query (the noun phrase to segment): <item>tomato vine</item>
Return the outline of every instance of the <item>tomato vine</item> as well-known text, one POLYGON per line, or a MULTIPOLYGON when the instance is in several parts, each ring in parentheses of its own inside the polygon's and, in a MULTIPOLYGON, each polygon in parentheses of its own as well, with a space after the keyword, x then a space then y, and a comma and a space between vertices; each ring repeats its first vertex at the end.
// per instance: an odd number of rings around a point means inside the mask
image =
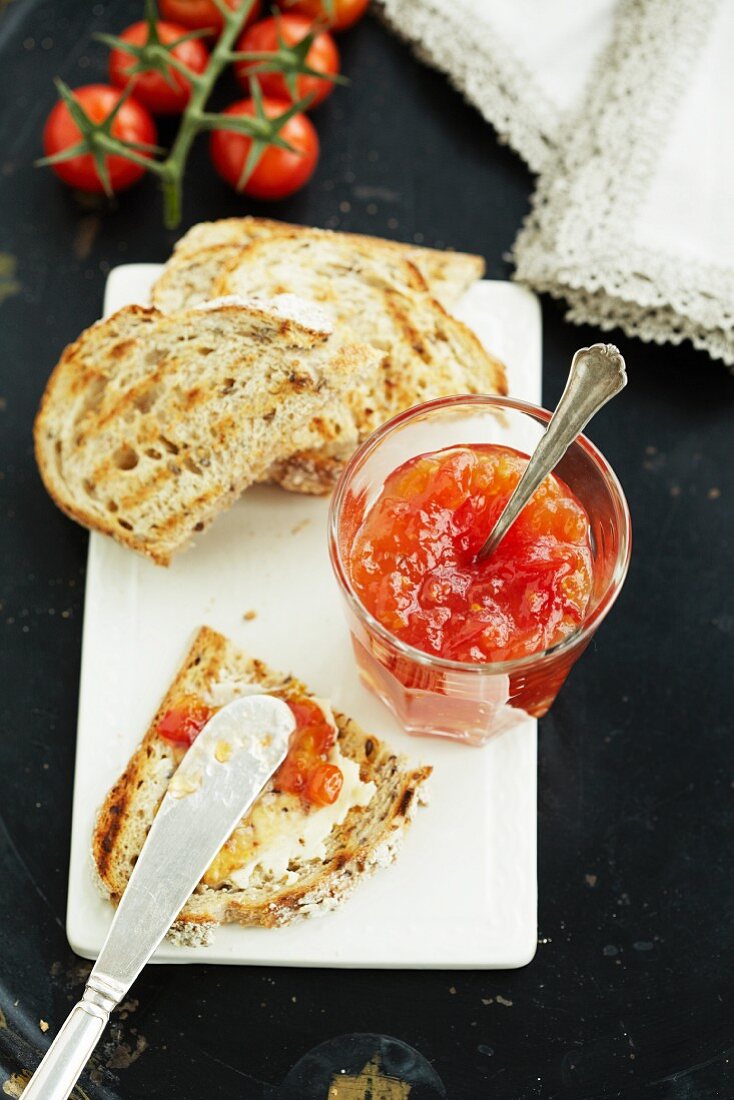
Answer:
POLYGON ((238 133, 250 139, 250 147, 237 187, 242 190, 268 146, 296 152, 280 133, 289 120, 310 106, 313 94, 296 100, 296 77, 318 75, 326 79, 340 80, 335 74, 315 73, 306 58, 319 28, 313 28, 295 48, 280 41, 278 51, 267 58, 236 52, 235 44, 255 4, 255 0, 247 0, 233 9, 223 0, 212 0, 222 17, 222 28, 203 71, 195 72, 172 53, 175 47, 206 32, 195 31, 168 42, 163 42, 157 31, 158 14, 155 0, 146 0, 145 11, 148 33, 145 43, 135 46, 113 35, 101 34, 96 36, 114 49, 122 49, 135 59, 130 73, 157 72, 170 83, 173 69, 190 84, 190 96, 182 114, 174 141, 167 152, 157 145, 122 140, 112 132, 113 124, 122 106, 134 90, 134 79, 128 84, 112 112, 101 121, 95 121, 75 97, 73 91, 59 78, 56 82, 58 91, 80 133, 80 139, 75 145, 38 160, 38 165, 54 165, 81 155, 90 154, 103 188, 109 196, 113 192, 106 159, 117 155, 158 176, 162 189, 165 225, 175 229, 181 221, 183 185, 187 161, 193 142, 199 134, 216 130, 238 133), (249 87, 254 109, 250 115, 207 111, 206 105, 218 79, 227 66, 244 60, 255 63, 249 87), (295 100, 280 113, 266 113, 256 72, 281 72, 295 100))

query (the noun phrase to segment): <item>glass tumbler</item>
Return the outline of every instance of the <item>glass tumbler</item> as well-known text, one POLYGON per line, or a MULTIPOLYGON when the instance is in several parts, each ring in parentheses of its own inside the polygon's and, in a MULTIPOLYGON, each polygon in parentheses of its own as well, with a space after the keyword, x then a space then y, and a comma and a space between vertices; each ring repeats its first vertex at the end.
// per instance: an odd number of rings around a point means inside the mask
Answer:
POLYGON ((627 572, 631 547, 630 515, 623 491, 611 467, 593 444, 581 434, 555 470, 579 499, 589 516, 593 566, 593 588, 585 616, 578 630, 551 648, 507 662, 463 663, 423 652, 394 637, 362 604, 351 583, 347 553, 363 518, 379 494, 388 475, 406 461, 427 452, 465 444, 501 444, 532 453, 552 414, 530 403, 498 396, 460 396, 440 399, 411 408, 385 424, 360 446, 343 472, 332 499, 329 522, 329 555, 344 601, 355 656, 363 681, 386 703, 409 734, 447 737, 478 746, 528 716, 541 717, 547 712, 569 672, 617 598, 627 572))

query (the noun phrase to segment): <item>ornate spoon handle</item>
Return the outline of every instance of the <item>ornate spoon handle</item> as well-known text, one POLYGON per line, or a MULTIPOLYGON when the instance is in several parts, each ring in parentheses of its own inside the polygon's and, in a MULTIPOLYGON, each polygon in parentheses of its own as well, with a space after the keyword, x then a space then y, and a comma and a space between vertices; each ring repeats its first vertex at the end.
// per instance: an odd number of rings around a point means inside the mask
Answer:
POLYGON ((623 389, 627 382, 624 359, 617 348, 610 344, 595 344, 590 347, 578 349, 573 358, 567 384, 545 432, 532 455, 522 476, 493 529, 477 556, 478 561, 492 554, 538 486, 559 462, 571 444, 600 408, 623 389))

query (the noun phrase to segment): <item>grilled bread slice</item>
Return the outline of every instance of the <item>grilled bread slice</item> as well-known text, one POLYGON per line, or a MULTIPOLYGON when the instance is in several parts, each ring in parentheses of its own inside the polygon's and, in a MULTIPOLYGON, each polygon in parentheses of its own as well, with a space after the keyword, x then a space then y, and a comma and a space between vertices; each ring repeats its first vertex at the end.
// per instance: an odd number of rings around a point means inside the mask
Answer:
POLYGON ((402 256, 414 263, 421 272, 435 297, 449 309, 474 282, 483 276, 485 268, 484 260, 477 255, 419 247, 362 235, 305 228, 267 219, 247 216, 195 224, 176 245, 174 253, 152 290, 152 304, 165 311, 172 311, 207 300, 222 269, 242 248, 257 240, 265 239, 282 232, 312 234, 316 232, 345 243, 368 245, 373 251, 402 256))
MULTIPOLYGON (((358 437, 362 439, 391 416, 425 400, 462 393, 506 393, 506 376, 502 364, 486 351, 471 329, 450 315, 432 296, 417 268, 396 251, 385 251, 364 240, 347 240, 344 235, 299 230, 293 234, 285 231, 254 242, 231 259, 215 283, 215 293, 268 297, 279 293, 296 292, 321 306, 336 323, 347 325, 357 337, 383 351, 382 373, 377 386, 365 395, 364 390, 354 390, 345 406, 353 418, 358 437)), ((334 426, 327 416, 320 420, 325 446, 280 461, 271 471, 272 478, 288 489, 328 493, 340 468, 345 447, 333 442, 334 426)))
MULTIPOLYGON (((342 794, 334 807, 305 807, 298 797, 274 791, 273 780, 219 854, 173 926, 171 937, 181 944, 196 945, 208 942, 216 925, 227 922, 270 927, 330 911, 348 897, 361 878, 391 862, 422 795, 422 788, 432 769, 411 767, 374 736, 365 733, 345 715, 336 714, 337 740, 335 751, 344 775, 342 794)), ((92 837, 93 862, 102 891, 115 903, 119 901, 156 812, 183 751, 157 733, 158 722, 185 696, 196 696, 210 705, 220 705, 255 689, 293 700, 313 695, 297 679, 272 671, 263 663, 240 652, 223 636, 204 626, 199 633, 143 739, 99 811, 92 837)))
POLYGON ((380 354, 333 327, 321 312, 306 303, 290 300, 272 303, 230 300, 170 314, 132 305, 90 328, 64 352, 47 385, 35 424, 36 457, 45 486, 60 508, 84 526, 101 531, 163 565, 251 483, 263 478, 271 462, 324 437, 309 426, 317 413, 338 402, 344 390, 358 385, 378 369, 380 354))

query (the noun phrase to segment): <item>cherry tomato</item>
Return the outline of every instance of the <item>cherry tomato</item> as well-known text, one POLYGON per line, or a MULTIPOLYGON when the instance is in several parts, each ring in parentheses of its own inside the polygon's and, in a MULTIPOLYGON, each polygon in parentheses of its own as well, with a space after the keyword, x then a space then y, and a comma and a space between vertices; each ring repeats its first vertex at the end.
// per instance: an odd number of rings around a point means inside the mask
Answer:
POLYGON ((330 735, 334 732, 326 725, 308 727, 298 731, 294 737, 293 744, 296 750, 304 752, 315 758, 320 757, 328 752, 333 741, 330 735))
MULTIPOLYGON (((302 15, 283 15, 265 19, 251 26, 240 38, 236 47, 239 52, 277 52, 279 36, 288 46, 299 44, 312 28, 312 20, 302 15)), ((319 72, 338 75, 340 66, 338 50, 330 33, 323 32, 316 35, 306 57, 307 64, 319 72)), ((300 100, 310 93, 313 97, 310 107, 318 105, 333 91, 334 85, 331 81, 301 73, 296 80, 297 95, 300 100)), ((288 101, 293 101, 282 73, 269 73, 263 72, 256 75, 264 95, 288 101)), ((235 69, 236 76, 245 89, 249 88, 250 71, 257 63, 243 61, 236 64, 235 69)))
POLYGON ((168 710, 157 724, 157 732, 164 738, 169 741, 190 746, 204 726, 215 712, 213 708, 209 707, 197 695, 184 695, 173 708, 168 710))
MULTIPOLYGON (((184 110, 191 94, 191 84, 182 74, 171 67, 167 70, 174 83, 170 83, 161 73, 155 71, 134 73, 131 77, 129 71, 136 63, 135 57, 121 49, 112 49, 109 62, 109 74, 111 83, 122 89, 133 79, 135 98, 155 114, 178 114, 184 110)), ((201 73, 206 67, 208 60, 208 51, 200 40, 194 39, 181 43, 172 50, 173 55, 195 73, 201 73)), ((180 24, 158 21, 156 25, 158 37, 164 46, 187 34, 187 28, 180 24)), ((125 41, 136 46, 144 45, 148 39, 148 25, 144 20, 133 24, 124 30, 120 36, 125 41)))
POLYGON ((309 754, 293 750, 290 750, 283 763, 276 773, 273 781, 275 789, 283 792, 297 794, 304 794, 309 776, 313 759, 309 754))
POLYGON ((369 0, 333 0, 331 5, 332 13, 329 13, 329 4, 321 0, 280 0, 280 5, 285 11, 298 13, 308 16, 312 21, 316 20, 336 31, 342 31, 356 23, 365 13, 368 6, 369 0))
MULTIPOLYGON (((212 32, 217 34, 221 31, 223 24, 223 19, 213 0, 160 0, 159 5, 160 14, 166 19, 183 25, 190 29, 211 28, 212 32)), ((246 21, 245 26, 255 21, 259 16, 261 9, 261 0, 255 0, 246 21)), ((227 0, 228 6, 234 8, 241 5, 248 0, 227 0)))
POLYGON ((285 700, 295 719, 298 729, 304 729, 310 725, 325 721, 323 713, 318 705, 309 698, 295 699, 291 699, 285 700))
POLYGON ((296 700, 286 700, 296 720, 297 728, 292 743, 296 750, 305 752, 315 757, 326 756, 335 743, 337 733, 326 719, 320 705, 307 698, 296 700))
POLYGON ((330 805, 338 798, 343 782, 343 777, 339 767, 326 761, 326 757, 336 741, 336 732, 327 720, 320 706, 310 698, 286 699, 298 725, 289 748, 288 755, 275 776, 274 785, 278 791, 301 795, 302 799, 316 806, 330 805))
POLYGON ((316 806, 332 805, 338 798, 343 785, 343 775, 338 766, 328 763, 322 763, 311 769, 306 786, 306 798, 316 806))
MULTIPOLYGON (((119 139, 154 144, 157 136, 154 122, 147 109, 131 97, 122 106, 112 125, 112 134, 119 139)), ((59 101, 49 114, 43 132, 43 147, 46 155, 53 155, 78 143, 82 135, 63 101, 59 101)), ((103 192, 104 188, 91 155, 83 154, 52 166, 57 176, 70 186, 89 192, 103 192)), ((120 99, 121 93, 119 89, 103 84, 91 84, 75 89, 74 97, 93 121, 100 122, 106 119, 120 99)), ((122 157, 113 155, 105 158, 113 191, 119 191, 135 183, 145 172, 144 168, 122 157)))
MULTIPOLYGON (((298 112, 280 129, 280 136, 294 146, 296 153, 270 146, 264 152, 242 190, 246 194, 257 199, 272 200, 283 198, 295 192, 307 182, 315 169, 319 153, 318 137, 312 124, 304 114, 298 112)), ((215 168, 222 178, 237 189, 251 144, 251 137, 225 130, 215 130, 211 135, 210 154, 215 168)), ((223 113, 234 115, 254 115, 254 106, 251 98, 233 103, 223 113)), ((263 100, 266 117, 273 117, 281 114, 290 106, 286 101, 267 99, 263 100)))

